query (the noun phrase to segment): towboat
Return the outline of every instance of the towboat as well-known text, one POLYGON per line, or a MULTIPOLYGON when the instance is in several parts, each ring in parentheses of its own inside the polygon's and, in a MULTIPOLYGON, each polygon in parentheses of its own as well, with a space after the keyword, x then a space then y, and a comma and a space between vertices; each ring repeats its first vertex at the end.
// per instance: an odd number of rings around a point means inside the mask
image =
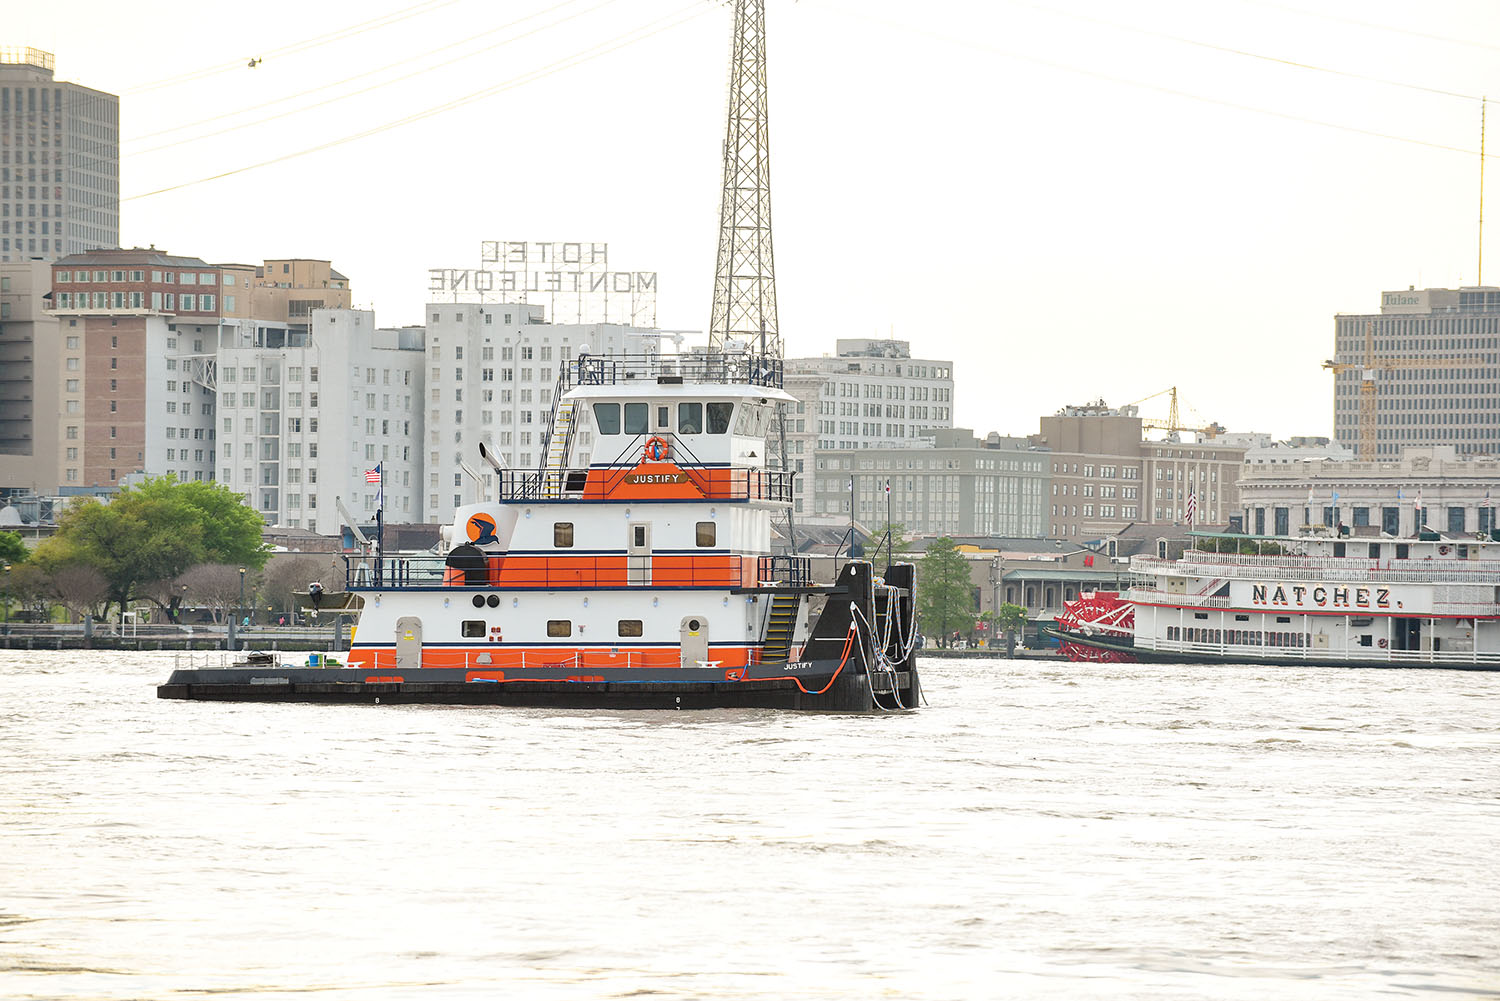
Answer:
POLYGON ((794 472, 766 467, 776 405, 796 401, 782 390, 779 358, 730 353, 583 356, 562 365, 541 468, 511 470, 481 446, 479 452, 493 469, 494 497, 458 508, 435 553, 347 558, 344 588, 362 606, 349 650, 339 668, 243 662, 222 668, 175 670, 157 694, 168 699, 482 704, 657 709, 764 707, 852 712, 910 711, 922 697, 915 659, 914 566, 850 559, 830 582, 814 582, 808 556, 771 553, 772 519, 788 516, 794 472))
POLYGON ((1300 664, 1334 666, 1500 669, 1500 542, 1491 536, 1451 536, 1425 531, 1415 538, 1355 537, 1329 532, 1306 536, 1252 536, 1194 532, 1189 548, 1176 560, 1145 556, 1132 557, 1130 587, 1122 592, 1090 592, 1067 604, 1050 633, 1073 660, 1109 661, 1300 664))

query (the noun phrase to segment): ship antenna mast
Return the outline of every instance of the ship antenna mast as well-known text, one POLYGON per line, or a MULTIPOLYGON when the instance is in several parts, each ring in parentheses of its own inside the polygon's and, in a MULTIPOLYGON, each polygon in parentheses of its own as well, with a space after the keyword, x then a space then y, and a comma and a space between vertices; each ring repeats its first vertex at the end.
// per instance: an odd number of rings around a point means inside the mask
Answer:
POLYGON ((753 346, 752 353, 776 373, 774 385, 780 385, 779 371, 783 350, 778 328, 772 241, 764 0, 734 0, 735 14, 726 130, 723 151, 723 182, 716 273, 709 336, 709 354, 723 354, 730 340, 742 340, 753 346))

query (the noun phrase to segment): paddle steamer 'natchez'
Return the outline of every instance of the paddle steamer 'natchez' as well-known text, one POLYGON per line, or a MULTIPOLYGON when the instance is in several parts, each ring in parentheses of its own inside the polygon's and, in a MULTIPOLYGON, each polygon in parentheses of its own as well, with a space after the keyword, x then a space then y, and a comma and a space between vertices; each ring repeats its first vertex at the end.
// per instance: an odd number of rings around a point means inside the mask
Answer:
POLYGON ((806 556, 771 554, 771 523, 791 505, 793 472, 766 468, 767 440, 776 404, 794 400, 781 389, 780 359, 763 355, 718 352, 686 355, 585 356, 563 366, 543 468, 507 470, 481 449, 498 476, 498 498, 460 508, 443 533, 443 555, 351 560, 345 587, 363 602, 347 666, 323 669, 251 663, 223 669, 176 671, 158 693, 167 698, 265 700, 487 703, 652 708, 768 706, 856 711, 913 709, 921 694, 914 658, 913 567, 898 563, 879 575, 868 561, 850 560, 833 586, 814 586, 806 556), (576 462, 577 427, 592 429, 592 454, 576 462))

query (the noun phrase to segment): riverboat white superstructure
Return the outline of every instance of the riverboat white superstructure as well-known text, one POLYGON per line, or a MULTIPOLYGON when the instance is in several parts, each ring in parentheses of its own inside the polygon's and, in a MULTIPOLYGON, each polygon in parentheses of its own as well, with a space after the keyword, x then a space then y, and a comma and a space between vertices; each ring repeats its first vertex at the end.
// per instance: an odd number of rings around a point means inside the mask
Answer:
POLYGON ((495 498, 461 507, 443 531, 439 554, 386 556, 350 562, 345 588, 363 601, 346 667, 240 669, 240 675, 178 671, 162 690, 164 697, 243 698, 295 697, 649 707, 760 705, 863 711, 914 707, 920 691, 914 661, 913 571, 909 564, 887 567, 882 576, 867 562, 851 560, 831 587, 814 586, 807 556, 771 553, 771 523, 791 505, 793 472, 765 467, 774 406, 793 400, 780 387, 780 360, 762 355, 716 353, 691 355, 583 356, 562 367, 544 466, 535 470, 508 470, 482 448, 498 484, 495 498), (577 450, 577 428, 590 428, 591 454, 577 450))
POLYGON ((1127 591, 1089 593, 1067 607, 1054 633, 1075 659, 1298 663, 1361 666, 1407 666, 1500 669, 1500 542, 1486 536, 1451 536, 1425 532, 1414 539, 1320 533, 1301 536, 1246 536, 1195 532, 1190 548, 1176 561, 1138 555, 1131 560, 1132 583, 1127 591))

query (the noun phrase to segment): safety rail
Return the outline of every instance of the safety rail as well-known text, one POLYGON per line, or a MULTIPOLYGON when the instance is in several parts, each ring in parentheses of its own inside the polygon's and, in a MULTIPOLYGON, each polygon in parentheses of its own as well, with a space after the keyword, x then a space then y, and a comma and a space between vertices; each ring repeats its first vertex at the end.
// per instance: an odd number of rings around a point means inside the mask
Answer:
POLYGON ((1331 558, 1286 556, 1264 557, 1189 551, 1180 561, 1143 556, 1132 557, 1131 570, 1136 573, 1161 574, 1239 579, 1330 580, 1376 580, 1385 582, 1487 584, 1500 585, 1500 561, 1413 559, 1374 560, 1365 558, 1331 558))
POLYGON ((1190 607, 1217 608, 1230 608, 1230 599, 1226 596, 1207 595, 1165 591, 1157 588, 1132 587, 1124 595, 1125 600, 1145 604, 1169 604, 1190 607))
POLYGON ((783 384, 783 360, 777 357, 736 350, 732 352, 701 352, 689 354, 625 353, 605 355, 584 355, 563 368, 564 391, 576 385, 614 385, 624 383, 644 383, 663 378, 695 384, 744 384, 780 388, 783 384))
POLYGON ((601 556, 572 556, 562 553, 545 555, 454 556, 421 555, 377 558, 345 557, 345 590, 352 592, 379 590, 424 590, 455 587, 497 589, 521 589, 663 587, 810 587, 812 562, 807 557, 706 554, 653 554, 644 560, 624 554, 601 556))
POLYGON ((773 584, 777 586, 800 587, 807 587, 811 585, 811 561, 809 557, 785 555, 759 556, 757 567, 757 579, 762 584, 773 584))
POLYGON ((1182 653, 1209 656, 1251 657, 1270 661, 1337 660, 1377 665, 1398 666, 1405 664, 1500 664, 1500 652, 1433 650, 1400 650, 1363 647, 1345 647, 1341 649, 1271 646, 1247 644, 1198 642, 1148 637, 1136 637, 1135 647, 1161 653, 1182 653))
MULTIPOLYGON (((498 499, 502 502, 577 501, 607 499, 613 488, 631 474, 631 467, 595 467, 592 482, 588 467, 553 471, 501 470, 498 474, 498 499)), ((699 468, 684 466, 679 469, 708 500, 792 502, 794 471, 770 470, 736 467, 699 468)))
MULTIPOLYGON (((560 650, 510 650, 500 647, 480 652, 469 650, 457 651, 426 647, 421 652, 421 668, 426 669, 462 669, 475 673, 470 682, 524 680, 524 675, 509 673, 539 669, 575 671, 579 674, 566 679, 576 681, 603 681, 602 677, 588 677, 587 672, 593 670, 628 668, 682 668, 680 649, 676 647, 640 650, 620 650, 609 647, 560 650)), ((394 669, 388 653, 379 660, 377 669, 383 672, 394 669)), ((701 666, 718 666, 719 660, 706 660, 701 666)))

